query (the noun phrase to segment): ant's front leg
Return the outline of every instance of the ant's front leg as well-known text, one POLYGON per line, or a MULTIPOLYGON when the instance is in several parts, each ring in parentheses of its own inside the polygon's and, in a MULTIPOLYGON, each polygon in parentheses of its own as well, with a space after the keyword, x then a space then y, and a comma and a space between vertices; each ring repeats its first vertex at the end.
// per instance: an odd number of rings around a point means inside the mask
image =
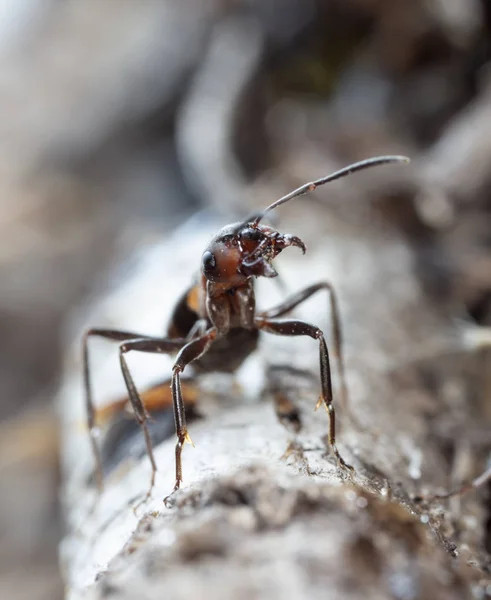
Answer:
POLYGON ((182 481, 182 450, 183 446, 186 441, 192 444, 191 439, 187 431, 186 422, 185 411, 181 387, 180 375, 188 364, 202 356, 209 348, 217 336, 217 329, 212 327, 202 336, 190 341, 182 348, 177 357, 173 368, 172 381, 171 385, 177 440, 175 451, 175 467, 176 471, 174 488, 168 496, 164 498, 164 503, 168 506, 168 501, 171 495, 179 489, 182 481))
POLYGON ((267 319, 274 319, 286 314, 318 292, 324 290, 328 292, 331 323, 332 337, 340 384, 342 405, 349 414, 348 390, 345 376, 344 361, 342 345, 342 333, 341 322, 337 297, 333 286, 329 281, 324 281, 319 283, 311 285, 304 289, 292 295, 283 302, 277 306, 265 311, 261 311, 258 316, 267 319))
POLYGON ((329 417, 329 434, 328 439, 334 455, 339 465, 344 468, 353 471, 353 467, 344 461, 336 447, 335 432, 335 410, 333 404, 333 398, 329 354, 323 333, 320 329, 310 324, 297 320, 289 320, 277 321, 268 319, 258 316, 255 320, 256 325, 259 329, 276 335, 293 336, 300 336, 305 335, 319 341, 320 363, 321 387, 321 394, 318 405, 323 402, 329 417))
POLYGON ((142 429, 144 434, 147 452, 151 463, 152 473, 149 489, 143 502, 150 496, 155 482, 155 476, 157 469, 153 451, 152 443, 147 423, 149 416, 145 409, 137 390, 136 386, 130 372, 124 355, 131 351, 137 351, 151 353, 172 353, 180 349, 185 342, 181 339, 155 338, 142 338, 126 341, 120 345, 119 350, 121 368, 127 389, 130 402, 136 419, 142 429))

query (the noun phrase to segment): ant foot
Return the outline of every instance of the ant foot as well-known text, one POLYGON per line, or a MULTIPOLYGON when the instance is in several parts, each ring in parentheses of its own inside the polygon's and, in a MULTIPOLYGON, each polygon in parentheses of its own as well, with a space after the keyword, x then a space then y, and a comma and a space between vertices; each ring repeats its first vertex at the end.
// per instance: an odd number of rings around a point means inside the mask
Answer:
POLYGON ((286 461, 292 454, 295 450, 296 443, 294 441, 290 441, 282 456, 280 458, 281 461, 286 461))
POLYGON ((433 502, 440 501, 444 501, 456 497, 461 496, 467 492, 473 489, 473 485, 466 485, 458 489, 444 493, 438 494, 428 494, 424 495, 422 494, 416 495, 412 498, 415 503, 422 504, 429 504, 433 502))
POLYGON ((340 468, 348 473, 350 477, 356 473, 355 468, 350 464, 345 462, 342 458, 338 458, 337 461, 339 469, 340 468))
POLYGON ((154 488, 155 482, 155 477, 156 473, 153 469, 150 485, 148 490, 146 494, 143 499, 134 506, 133 511, 135 515, 137 510, 141 505, 146 503, 151 497, 154 488))
POLYGON ((180 489, 181 480, 177 479, 173 488, 172 492, 163 499, 163 502, 167 509, 168 508, 172 508, 173 504, 173 502, 172 498, 176 492, 180 489))
POLYGON ((136 516, 137 511, 140 507, 142 505, 148 502, 149 498, 150 499, 153 487, 152 485, 152 488, 149 489, 147 493, 142 500, 139 501, 133 508, 133 512, 135 515, 136 516))
POLYGON ((355 473, 355 470, 353 466, 345 461, 341 456, 338 451, 336 446, 332 443, 331 447, 337 463, 337 466, 348 473, 350 477, 355 473))

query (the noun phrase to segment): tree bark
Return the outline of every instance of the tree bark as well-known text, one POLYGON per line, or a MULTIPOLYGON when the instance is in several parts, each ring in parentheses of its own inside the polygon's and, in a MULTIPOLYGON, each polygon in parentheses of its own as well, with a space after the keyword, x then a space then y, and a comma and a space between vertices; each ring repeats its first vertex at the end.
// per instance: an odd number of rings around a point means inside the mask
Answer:
MULTIPOLYGON (((317 343, 309 339, 286 339, 265 335, 258 353, 240 370, 236 381, 210 376, 200 386, 199 410, 205 417, 192 423, 189 429, 196 448, 184 448, 184 484, 170 510, 161 502, 172 488, 174 471, 174 438, 167 439, 155 449, 159 475, 150 500, 134 509, 149 487, 149 460, 128 457, 107 479, 104 493, 99 498, 90 480, 92 462, 83 421, 78 343, 74 347, 60 397, 64 422, 64 504, 68 529, 61 551, 69 598, 177 598, 398 598, 468 598, 487 585, 484 554, 486 507, 479 492, 449 504, 417 502, 413 496, 445 489, 480 471, 481 445, 489 436, 479 423, 485 410, 482 393, 486 370, 482 356, 466 347, 459 332, 424 294, 414 273, 412 252, 400 237, 371 220, 363 230, 326 217, 320 206, 295 223, 295 230, 310 246, 306 257, 287 252, 277 262, 290 292, 327 277, 338 287, 343 324, 351 416, 335 399, 339 425, 338 449, 356 471, 351 478, 334 464, 326 440, 328 418, 324 411, 313 412, 319 392, 317 343), (261 399, 265 363, 289 364, 314 376, 292 378, 290 396, 298 405, 303 428, 295 435, 277 420, 270 397, 261 399)), ((158 335, 173 303, 188 283, 210 234, 222 224, 194 220, 175 233, 171 240, 153 249, 115 293, 95 307, 86 324, 126 328, 158 335)), ((92 358, 98 398, 107 400, 123 391, 115 348, 96 342, 92 358)), ((163 357, 131 357, 140 387, 162 373, 163 357)), ((329 337, 327 299, 321 295, 295 313, 323 328, 329 337)), ((281 297, 269 280, 258 285, 258 304, 270 307, 281 297)), ((138 435, 129 453, 139 453, 138 435)))

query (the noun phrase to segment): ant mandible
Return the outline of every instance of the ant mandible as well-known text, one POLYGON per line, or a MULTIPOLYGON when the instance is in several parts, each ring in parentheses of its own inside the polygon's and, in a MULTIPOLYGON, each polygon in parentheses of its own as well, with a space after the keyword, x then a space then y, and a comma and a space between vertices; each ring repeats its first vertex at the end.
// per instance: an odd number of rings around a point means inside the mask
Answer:
POLYGON ((328 292, 331 312, 333 341, 343 395, 346 390, 341 344, 341 326, 334 287, 328 282, 321 282, 310 286, 294 294, 277 306, 266 311, 256 312, 254 277, 276 277, 277 273, 272 265, 273 259, 286 248, 291 246, 299 248, 305 254, 306 247, 302 240, 294 235, 282 234, 271 227, 261 224, 261 220, 271 211, 295 197, 314 191, 317 187, 361 170, 389 163, 408 163, 409 159, 402 156, 380 156, 357 162, 318 180, 304 184, 244 221, 226 226, 215 235, 202 255, 200 280, 184 293, 174 309, 166 337, 152 337, 127 331, 103 329, 89 329, 83 337, 83 366, 88 428, 96 466, 96 473, 99 489, 103 488, 103 465, 97 441, 89 366, 88 339, 95 336, 119 342, 120 365, 135 418, 142 428, 152 471, 148 499, 153 488, 157 469, 147 422, 149 416, 140 397, 127 364, 126 355, 131 351, 154 353, 177 354, 172 371, 171 390, 177 440, 175 451, 175 484, 171 494, 179 489, 182 481, 182 467, 181 456, 184 442, 192 443, 187 430, 180 375, 191 362, 196 372, 234 372, 256 348, 260 331, 283 336, 308 336, 319 342, 321 391, 317 406, 324 404, 329 416, 328 440, 338 465, 345 469, 354 470, 342 458, 336 446, 335 423, 329 354, 323 332, 314 325, 296 319, 276 320, 322 289, 328 292))

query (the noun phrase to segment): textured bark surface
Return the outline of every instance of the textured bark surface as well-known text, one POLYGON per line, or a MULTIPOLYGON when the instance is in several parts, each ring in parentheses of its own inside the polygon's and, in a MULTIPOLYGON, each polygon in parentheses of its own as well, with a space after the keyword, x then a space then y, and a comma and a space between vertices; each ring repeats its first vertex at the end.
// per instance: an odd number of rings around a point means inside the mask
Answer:
MULTIPOLYGON (((323 219, 323 208, 311 209, 302 222, 285 217, 285 229, 312 243, 306 256, 287 253, 277 261, 290 291, 326 277, 339 285, 351 410, 357 423, 338 404, 340 452, 357 470, 351 481, 333 463, 326 444, 327 414, 313 411, 318 395, 317 349, 314 341, 264 336, 260 350, 242 369, 235 380, 210 377, 202 384, 199 407, 204 417, 189 427, 196 448, 184 448, 184 486, 171 509, 166 509, 161 500, 172 488, 174 439, 159 444, 156 454, 159 472, 152 499, 133 510, 148 488, 149 460, 127 459, 109 476, 104 494, 99 499, 88 481, 92 463, 81 421, 83 417, 79 362, 72 359, 61 399, 64 415, 65 505, 69 530, 61 548, 69 598, 171 598, 240 597, 249 598, 358 597, 362 592, 369 598, 466 598, 487 585, 484 548, 486 512, 479 493, 449 505, 416 503, 412 495, 449 487, 453 480, 470 476, 464 459, 479 457, 479 445, 489 434, 478 425, 485 409, 480 395, 486 371, 482 357, 466 346, 456 327, 424 296, 414 275, 411 251, 401 239, 375 221, 361 233, 346 223, 323 219), (291 434, 276 418, 270 398, 260 399, 265 363, 288 364, 313 374, 314 378, 292 378, 291 393, 301 410, 302 428, 298 435, 291 434)), ((165 316, 196 266, 196 262, 216 224, 199 217, 174 234, 173 239, 150 252, 129 280, 88 318, 93 325, 110 325, 150 333, 161 331, 165 316), (156 278, 171 285, 155 286, 156 278)), ((122 392, 116 350, 102 342, 92 345, 97 397, 106 400, 122 392)), ((141 385, 170 372, 170 359, 145 355, 131 361, 141 385)), ((322 295, 295 313, 328 330, 327 300, 322 295)), ((270 306, 280 298, 270 281, 259 286, 259 305, 270 306)), ((132 441, 137 456, 142 442, 132 441)))
MULTIPOLYGON (((138 523, 131 515, 125 528, 118 527, 129 498, 142 494, 149 474, 146 460, 137 469, 142 479, 124 485, 114 474, 99 509, 91 514, 90 462, 82 421, 78 353, 67 361, 67 351, 83 327, 74 327, 61 342, 67 319, 160 332, 174 302, 196 268, 204 242, 199 233, 223 224, 199 222, 178 235, 176 247, 155 251, 151 278, 139 262, 124 263, 129 254, 161 239, 197 207, 213 207, 228 220, 239 217, 312 178, 368 156, 390 152, 410 155, 412 168, 374 172, 318 192, 278 214, 286 229, 303 235, 311 250, 305 259, 291 253, 280 260, 291 291, 327 275, 340 287, 353 406, 364 428, 357 432, 343 410, 340 446, 363 478, 389 480, 395 492, 449 486, 480 472, 489 447, 490 354, 470 350, 477 340, 469 328, 462 339, 448 317, 491 326, 490 88, 491 24, 490 3, 483 0, 249 0, 75 1, 25 0, 0 4, 0 191, 0 597, 33 600, 59 600, 63 591, 57 565, 57 547, 62 526, 58 502, 58 429, 51 402, 65 363, 62 409, 66 490, 63 496, 70 529, 63 553, 71 590, 82 590, 116 553, 138 523), (118 286, 121 275, 129 280, 124 292, 83 316, 91 297, 118 286), (108 279, 115 264, 121 269, 108 279)), ((310 414, 317 395, 316 351, 311 342, 265 339, 260 356, 239 374, 242 391, 230 382, 210 380, 199 394, 203 410, 222 396, 211 419, 192 424, 192 435, 214 436, 224 414, 241 406, 241 418, 254 429, 262 410, 269 411, 272 453, 253 434, 245 441, 227 438, 226 457, 185 448, 185 492, 201 486, 204 474, 227 477, 234 466, 227 456, 244 457, 240 469, 250 463, 247 447, 274 472, 290 438, 273 417, 270 397, 259 403, 264 360, 298 364, 312 375, 288 380, 294 398, 298 393, 305 424, 302 436, 314 436, 304 457, 293 453, 286 463, 294 485, 307 460, 321 463, 315 472, 331 476, 330 464, 316 453, 327 423, 324 414, 310 414)), ((457 543, 461 557, 485 566, 484 549, 490 549, 485 489, 436 514, 440 530, 457 543)), ((98 398, 103 404, 123 393, 115 350, 94 342, 98 398)), ((142 439, 129 433, 131 420, 120 418, 106 442, 120 457, 139 456, 142 439)), ((159 453, 160 475, 153 506, 161 511, 160 500, 172 484, 171 441, 159 453)), ((148 357, 130 357, 139 369, 139 383, 168 376, 170 363, 148 357)), ((318 298, 298 312, 328 328, 324 300, 318 298)), ((276 300, 262 286, 264 307, 276 300)), ((164 428, 173 424, 163 415, 164 428)))

